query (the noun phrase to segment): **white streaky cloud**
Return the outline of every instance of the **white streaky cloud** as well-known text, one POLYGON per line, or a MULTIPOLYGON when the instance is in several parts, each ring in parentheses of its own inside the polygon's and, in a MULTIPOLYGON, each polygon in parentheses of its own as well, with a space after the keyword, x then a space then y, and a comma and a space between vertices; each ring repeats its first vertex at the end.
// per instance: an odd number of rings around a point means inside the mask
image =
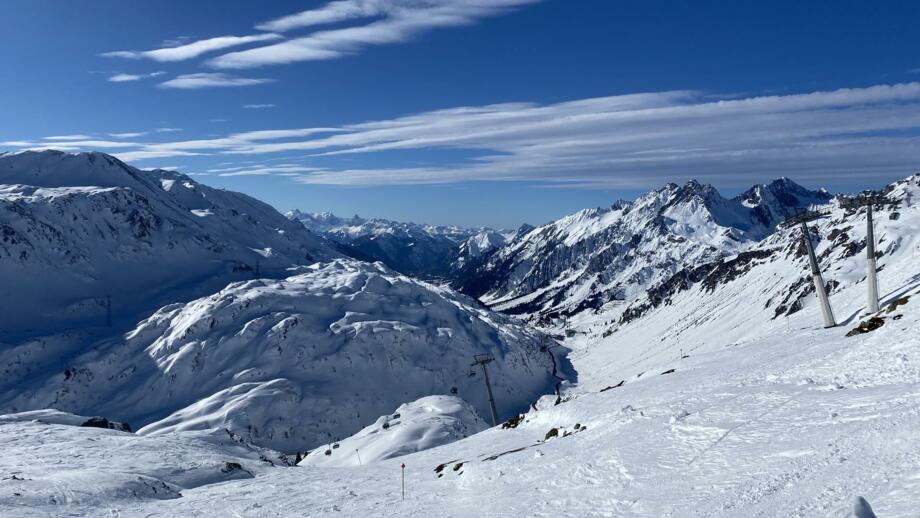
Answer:
POLYGON ((269 33, 244 36, 220 36, 185 44, 145 51, 116 51, 100 54, 104 57, 111 57, 131 59, 149 59, 159 62, 175 62, 189 60, 200 56, 206 53, 247 44, 271 41, 281 39, 281 35, 269 33))
POLYGON ((181 128, 165 127, 159 127, 161 128, 156 128, 154 131, 158 133, 180 132, 184 130, 181 128))
POLYGON ((44 140, 49 141, 63 141, 86 140, 93 138, 87 135, 79 134, 73 135, 66 135, 52 136, 44 137, 43 141, 44 140))
POLYGON ((130 139, 139 137, 143 136, 147 134, 147 132, 128 132, 124 133, 109 133, 108 135, 111 137, 121 139, 130 139))
MULTIPOLYGON (((769 176, 788 176, 843 185, 850 179, 870 175, 891 177, 909 174, 920 164, 920 82, 794 94, 720 98, 710 93, 686 91, 641 93, 575 100, 548 104, 516 103, 456 107, 336 127, 252 130, 219 137, 158 142, 118 142, 112 151, 126 161, 204 154, 253 159, 249 164, 236 160, 211 174, 291 174, 297 182, 348 185, 451 183, 470 181, 527 181, 578 188, 622 187, 647 188, 668 180, 693 177, 727 186, 744 186, 769 176), (402 162, 383 168, 373 166, 375 155, 399 149, 402 162), (321 156, 323 169, 312 168, 321 156), (447 151, 451 159, 438 156, 447 151)), ((14 148, 48 145, 23 139, 14 148)), ((71 147, 106 141, 65 141, 71 147)))
POLYGON ((242 108, 247 109, 264 109, 273 108, 277 106, 274 104, 266 103, 264 104, 247 104, 242 106, 242 108))
POLYGON ((269 83, 274 81, 273 79, 261 78, 246 78, 234 76, 222 73, 194 73, 181 75, 173 79, 163 82, 158 85, 161 88, 174 89, 195 89, 219 87, 235 87, 252 86, 269 83))
POLYGON ((150 171, 160 170, 177 171, 185 166, 180 165, 178 166, 162 166, 148 167, 144 167, 143 170, 150 171))
POLYGON ((167 72, 159 71, 155 72, 146 74, 136 74, 118 73, 111 76, 108 79, 109 82, 129 82, 138 81, 144 79, 158 77, 166 74, 167 72))
POLYGON ((330 2, 324 6, 316 9, 308 10, 286 16, 257 25, 256 28, 263 31, 280 32, 286 32, 291 30, 361 18, 385 15, 396 2, 383 0, 339 0, 330 2))
POLYGON ((387 16, 403 16, 416 13, 423 13, 448 8, 472 17, 488 16, 506 9, 540 1, 534 0, 335 0, 319 8, 304 11, 259 24, 256 28, 263 31, 282 32, 357 19, 387 16))
POLYGON ((264 175, 275 174, 285 176, 293 175, 298 176, 303 173, 323 171, 324 169, 320 168, 296 165, 283 166, 258 167, 252 168, 242 168, 232 171, 220 172, 218 176, 228 177, 237 176, 264 175))
POLYGON ((137 150, 133 151, 127 151, 114 153, 118 158, 126 162, 130 162, 160 158, 168 158, 194 156, 201 156, 206 154, 204 153, 199 153, 174 150, 165 151, 151 150, 137 150))
POLYGON ((540 0, 426 0, 418 1, 376 0, 340 0, 315 10, 306 11, 262 24, 260 28, 276 27, 272 30, 286 31, 318 24, 374 16, 384 16, 367 24, 317 32, 301 37, 266 46, 225 54, 209 60, 207 65, 219 69, 241 69, 296 62, 334 59, 356 53, 368 46, 401 43, 431 29, 469 25, 481 18, 502 14, 512 8, 534 3, 540 0))

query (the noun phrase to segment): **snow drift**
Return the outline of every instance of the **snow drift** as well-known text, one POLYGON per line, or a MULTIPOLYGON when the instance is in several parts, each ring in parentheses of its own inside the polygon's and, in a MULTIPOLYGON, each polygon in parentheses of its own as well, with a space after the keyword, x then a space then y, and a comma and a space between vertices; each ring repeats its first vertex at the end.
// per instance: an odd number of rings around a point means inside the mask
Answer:
POLYGON ((393 413, 382 416, 375 422, 352 436, 316 449, 308 454, 300 465, 339 466, 353 466, 376 462, 425 450, 465 438, 489 428, 487 424, 466 401, 454 396, 428 396, 399 406, 393 413))

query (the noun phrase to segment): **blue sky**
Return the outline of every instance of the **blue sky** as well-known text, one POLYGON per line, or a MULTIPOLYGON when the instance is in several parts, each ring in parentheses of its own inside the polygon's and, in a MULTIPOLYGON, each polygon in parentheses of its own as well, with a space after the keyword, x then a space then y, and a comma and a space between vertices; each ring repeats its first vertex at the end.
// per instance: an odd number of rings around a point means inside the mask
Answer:
POLYGON ((137 166, 176 168, 207 184, 248 192, 284 210, 293 208, 428 222, 509 227, 525 222, 538 224, 585 207, 606 205, 668 182, 697 178, 730 193, 778 176, 788 176, 807 186, 841 190, 874 187, 916 171, 920 162, 920 5, 916 2, 735 2, 540 0, 341 0, 335 1, 5 0, 0 47, 0 151, 48 147, 109 152, 137 166))

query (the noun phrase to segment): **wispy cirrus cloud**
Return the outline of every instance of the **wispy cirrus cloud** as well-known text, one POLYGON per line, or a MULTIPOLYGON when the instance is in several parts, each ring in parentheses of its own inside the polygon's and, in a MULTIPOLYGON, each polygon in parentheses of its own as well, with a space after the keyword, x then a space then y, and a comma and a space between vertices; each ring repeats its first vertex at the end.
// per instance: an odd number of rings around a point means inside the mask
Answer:
MULTIPOLYGON (((355 19, 385 15, 399 7, 400 2, 391 0, 335 0, 322 7, 303 11, 263 23, 256 26, 258 30, 276 32, 288 32, 292 30, 355 19)), ((419 2, 416 4, 423 8, 426 2, 419 2)), ((429 5, 437 2, 427 2, 429 5)))
POLYGON ((109 82, 130 82, 157 77, 167 74, 163 71, 154 72, 145 74, 138 74, 118 73, 111 75, 108 79, 109 82))
MULTIPOLYGON (((162 63, 187 61, 215 52, 248 45, 255 47, 221 55, 204 62, 211 68, 222 70, 252 68, 275 64, 334 59, 358 53, 367 47, 405 42, 433 29, 473 24, 479 19, 499 15, 512 9, 543 0, 334 0, 320 7, 303 11, 258 24, 255 29, 263 32, 243 36, 227 35, 195 40, 185 36, 162 42, 160 47, 149 50, 119 50, 102 53, 103 58, 146 59, 162 63), (310 29, 316 26, 339 22, 356 22, 348 27, 317 31, 288 40, 281 33, 310 29)), ((191 89, 227 86, 248 86, 268 83, 271 79, 255 79, 200 73, 182 75, 158 84, 162 88, 191 89)), ((131 82, 158 76, 162 71, 148 74, 114 73, 107 79, 111 82, 131 82)))
POLYGON ((102 57, 133 59, 148 59, 160 62, 175 62, 189 60, 200 56, 206 53, 247 44, 263 42, 281 39, 281 35, 270 33, 245 36, 222 36, 181 44, 181 41, 176 41, 179 45, 144 51, 114 51, 101 54, 102 57))
POLYGON ((207 61, 208 66, 219 69, 240 69, 307 61, 335 59, 356 53, 369 46, 402 43, 432 29, 468 25, 482 18, 499 15, 513 8, 538 2, 538 0, 339 0, 319 8, 305 11, 260 24, 256 28, 278 32, 286 32, 328 23, 371 18, 366 24, 315 32, 308 35, 266 46, 225 54, 207 61))
MULTIPOLYGON (((232 163, 208 173, 246 175, 285 174, 302 183, 345 185, 423 184, 474 181, 527 181, 578 188, 594 188, 602 186, 649 187, 666 180, 693 177, 726 185, 745 185, 765 177, 785 175, 808 181, 828 180, 841 185, 848 178, 909 173, 920 164, 920 82, 794 94, 722 98, 706 92, 674 91, 600 97, 548 104, 514 103, 458 107, 336 127, 256 130, 207 139, 160 142, 116 142, 110 151, 129 162, 200 154, 244 158, 259 156, 260 163, 232 163), (389 167, 375 166, 383 155, 389 167), (289 157, 298 154, 296 165, 289 157)), ((63 143, 70 148, 104 148, 106 142, 70 140, 63 143)), ((53 141, 17 143, 48 147, 53 141)))
POLYGON ((276 175, 285 176, 299 176, 304 173, 322 171, 325 169, 321 168, 313 167, 297 164, 280 164, 276 165, 254 165, 238 167, 213 169, 206 171, 223 177, 242 176, 276 175))
POLYGON ((57 141, 74 141, 91 139, 92 137, 86 135, 80 134, 75 134, 73 135, 64 135, 52 136, 44 137, 44 140, 57 141))
POLYGON ((163 82, 158 85, 160 88, 173 89, 196 89, 220 87, 236 87, 260 85, 273 82, 273 79, 263 78, 247 78, 235 76, 223 73, 195 73, 191 74, 185 74, 163 82))
POLYGON ((247 109, 267 109, 276 107, 276 105, 274 104, 267 103, 265 104, 247 104, 242 106, 242 108, 247 109))

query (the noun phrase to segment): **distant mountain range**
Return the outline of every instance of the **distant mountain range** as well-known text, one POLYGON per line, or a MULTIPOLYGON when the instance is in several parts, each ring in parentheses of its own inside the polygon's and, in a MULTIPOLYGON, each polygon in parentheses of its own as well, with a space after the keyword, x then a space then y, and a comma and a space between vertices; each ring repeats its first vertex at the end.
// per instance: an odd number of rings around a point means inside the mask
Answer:
POLYGON ((596 310, 608 303, 635 299, 686 266, 737 254, 772 233, 778 223, 797 210, 828 202, 832 196, 824 191, 811 191, 783 177, 765 185, 758 185, 733 198, 724 198, 714 187, 691 181, 682 186, 672 183, 644 195, 633 201, 618 201, 608 208, 586 209, 516 236, 483 257, 478 265, 453 280, 457 288, 504 312, 534 316, 543 320, 574 315, 587 309, 596 310))
POLYGON ((811 191, 785 177, 755 186, 732 198, 724 198, 714 187, 691 180, 683 186, 671 183, 649 192, 634 201, 618 201, 607 208, 586 209, 539 227, 525 225, 515 231, 435 226, 358 217, 342 218, 329 213, 290 212, 286 215, 338 245, 340 252, 362 260, 380 261, 405 274, 449 281, 455 288, 500 311, 536 319, 545 324, 610 304, 634 300, 689 265, 705 263, 742 252, 770 235, 779 223, 797 211, 828 203, 833 197, 825 190, 811 191))
POLYGON ((308 213, 295 210, 286 214, 288 218, 299 221, 307 228, 337 244, 340 251, 355 258, 370 261, 379 261, 404 274, 433 279, 442 279, 455 277, 473 261, 503 244, 515 232, 499 231, 488 228, 466 228, 454 226, 437 226, 375 218, 365 219, 356 215, 350 218, 342 218, 330 213, 308 213))

